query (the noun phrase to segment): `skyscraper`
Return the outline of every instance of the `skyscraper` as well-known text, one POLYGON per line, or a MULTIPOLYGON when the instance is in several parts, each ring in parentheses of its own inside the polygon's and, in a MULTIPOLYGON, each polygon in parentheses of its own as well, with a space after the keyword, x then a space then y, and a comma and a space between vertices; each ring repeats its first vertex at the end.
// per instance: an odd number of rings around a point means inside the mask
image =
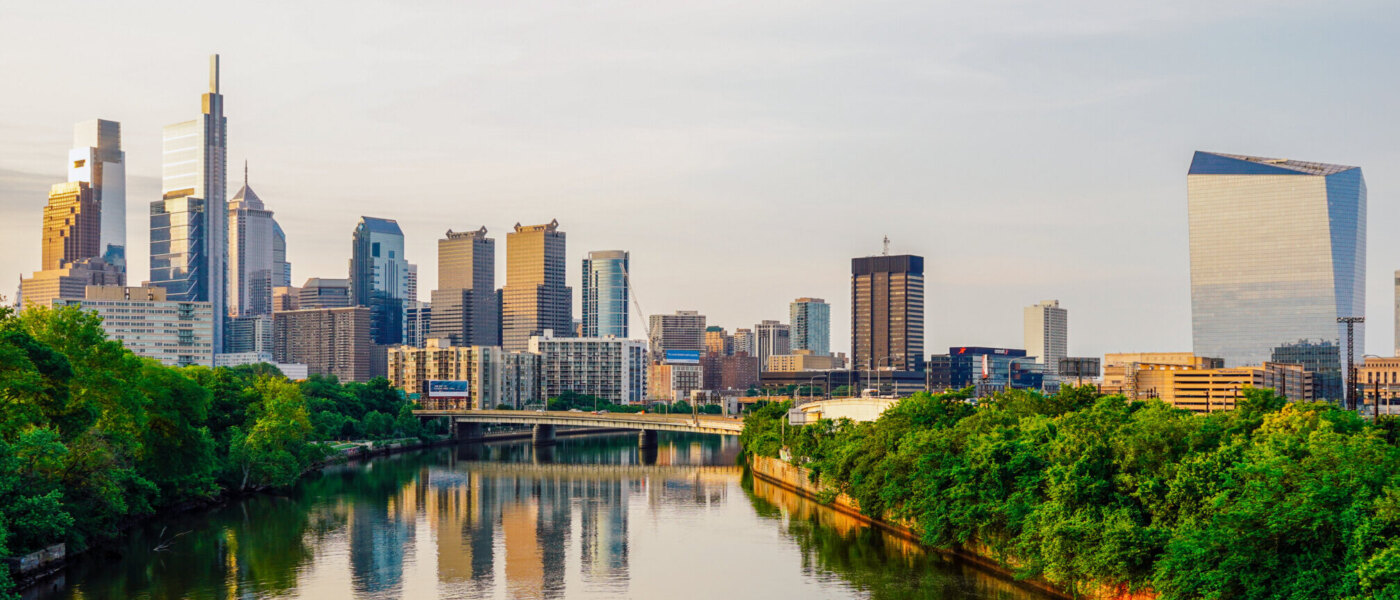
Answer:
POLYGON ((673 315, 650 315, 649 320, 651 361, 665 361, 667 351, 693 351, 703 355, 705 348, 706 317, 695 311, 678 311, 673 315))
POLYGON ((827 356, 830 352, 830 305, 820 298, 799 298, 790 304, 791 350, 810 350, 815 356, 827 356))
MULTIPOLYGON (((366 216, 361 218, 352 236, 352 256, 349 267, 350 281, 350 301, 353 306, 369 307, 370 311, 370 336, 372 343, 381 345, 398 344, 402 341, 404 301, 409 300, 409 276, 410 266, 404 255, 404 236, 396 221, 366 216)), ((308 308, 303 301, 302 308, 308 308)))
POLYGON ((911 255, 886 255, 852 259, 852 330, 853 369, 923 370, 924 312, 924 288, 923 257, 911 255))
POLYGON ((769 371, 769 357, 776 355, 786 355, 791 353, 791 331, 789 325, 773 320, 765 320, 754 326, 756 354, 760 371, 769 371))
MULTIPOLYGON (((1195 354, 1223 358, 1227 367, 1254 365, 1270 360, 1273 348, 1298 340, 1322 340, 1345 346, 1345 327, 1336 323, 1339 317, 1365 317, 1366 188, 1360 168, 1291 160, 1196 152, 1187 176, 1191 266, 1193 343, 1195 354)), ((1364 352, 1364 329, 1357 328, 1357 349, 1364 352)))
POLYGON ((126 228, 124 155, 121 149, 120 123, 113 121, 94 119, 76 124, 74 128, 74 145, 69 154, 68 182, 86 182, 91 187, 93 199, 101 213, 98 257, 108 264, 116 267, 124 274, 126 270, 125 258, 126 228))
POLYGON ((51 270, 63 268, 81 259, 98 257, 100 253, 100 231, 101 221, 100 206, 94 197, 93 191, 86 182, 71 182, 52 185, 48 202, 43 212, 42 253, 42 269, 51 270))
POLYGON ((1067 311, 1059 307, 1059 300, 1045 300, 1037 304, 1023 308, 1024 344, 1028 356, 1034 357, 1043 365, 1044 381, 1047 387, 1058 386, 1059 360, 1067 356, 1067 311))
POLYGON ((629 270, 629 252, 615 251, 591 251, 582 263, 582 299, 583 325, 582 336, 587 337, 597 337, 614 336, 625 339, 629 335, 628 318, 629 288, 628 284, 629 270))
POLYGON ((273 287, 291 287, 291 263, 287 260, 286 235, 274 218, 273 223, 273 251, 274 275, 273 287))
POLYGON ((495 266, 494 240, 486 237, 487 229, 483 227, 476 231, 462 232, 447 231, 446 236, 438 241, 438 288, 431 293, 431 337, 450 339, 453 346, 499 346, 499 316, 494 282, 495 266))
MULTIPOLYGON (((170 302, 208 301, 218 316, 226 314, 226 271, 227 249, 226 166, 227 126, 219 84, 219 56, 214 54, 211 58, 209 92, 202 97, 202 116, 198 119, 166 126, 163 131, 162 198, 150 204, 150 277, 152 285, 165 288, 170 302)), ((214 348, 222 348, 224 321, 214 319, 214 348)))
POLYGON ((566 337, 572 333, 572 289, 566 286, 565 232, 558 231, 558 221, 554 220, 547 224, 529 226, 515 225, 514 232, 507 234, 507 280, 502 292, 502 344, 508 351, 522 351, 528 349, 530 337, 540 335, 546 330, 551 330, 555 338, 566 337))
POLYGON ((282 278, 282 265, 278 262, 275 251, 278 239, 278 230, 273 215, 247 183, 246 165, 244 184, 231 200, 228 206, 228 268, 229 292, 227 310, 230 317, 271 314, 272 310, 272 289, 282 278))

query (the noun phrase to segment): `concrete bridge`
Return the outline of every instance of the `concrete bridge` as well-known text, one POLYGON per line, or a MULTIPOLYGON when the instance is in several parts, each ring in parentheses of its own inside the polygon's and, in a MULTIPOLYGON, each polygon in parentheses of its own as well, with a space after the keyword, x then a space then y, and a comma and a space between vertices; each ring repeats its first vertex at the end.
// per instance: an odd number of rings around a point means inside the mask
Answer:
POLYGON ((453 436, 463 441, 474 441, 482 439, 482 424, 516 424, 533 426, 532 442, 537 445, 547 445, 555 442, 555 426, 566 426, 617 429, 634 429, 639 431, 639 442, 643 447, 656 446, 656 431, 667 431, 738 436, 743 430, 743 420, 711 415, 680 415, 628 413, 601 413, 562 411, 472 410, 415 410, 413 414, 421 419, 446 418, 451 420, 453 436))

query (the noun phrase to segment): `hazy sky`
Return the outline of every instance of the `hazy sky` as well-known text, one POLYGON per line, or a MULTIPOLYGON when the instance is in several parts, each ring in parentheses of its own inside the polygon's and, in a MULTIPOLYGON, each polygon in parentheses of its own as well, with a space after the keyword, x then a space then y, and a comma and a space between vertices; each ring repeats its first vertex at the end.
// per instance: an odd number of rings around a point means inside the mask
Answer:
POLYGON ((1191 348, 1185 174, 1194 149, 1361 165, 1369 188, 1368 352, 1392 356, 1393 270, 1400 267, 1400 209, 1393 200, 1400 172, 1399 2, 1073 2, 562 2, 69 3, 0 2, 0 272, 11 274, 2 294, 39 265, 39 227, 48 185, 62 180, 74 122, 97 117, 121 121, 128 167, 128 251, 134 283, 147 277, 148 203, 159 196, 160 128, 198 115, 210 52, 222 54, 232 197, 247 158, 253 185, 287 232, 294 284, 312 276, 345 277, 351 232, 360 214, 397 219, 408 237, 408 258, 419 265, 423 298, 436 282, 436 241, 446 229, 488 228, 498 241, 498 285, 504 283, 504 236, 513 224, 558 221, 568 234, 569 278, 578 302, 579 261, 588 250, 629 249, 638 299, 648 314, 695 308, 730 331, 769 318, 787 320, 787 303, 802 295, 832 302, 832 348, 849 350, 849 258, 877 253, 886 234, 894 252, 926 256, 928 350, 971 344, 1021 347, 1021 307, 1055 297, 1069 310, 1071 355, 1191 348))

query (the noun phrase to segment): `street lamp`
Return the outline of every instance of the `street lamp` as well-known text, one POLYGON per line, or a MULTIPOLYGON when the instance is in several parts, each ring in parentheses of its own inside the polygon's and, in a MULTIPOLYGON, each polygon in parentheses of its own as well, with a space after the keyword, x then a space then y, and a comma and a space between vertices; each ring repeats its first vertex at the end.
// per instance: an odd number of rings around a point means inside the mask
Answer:
POLYGON ((875 372, 876 376, 876 393, 878 397, 882 393, 882 389, 880 385, 881 376, 879 367, 881 363, 888 363, 892 371, 893 369, 892 359, 898 358, 902 359, 905 355, 901 354, 892 354, 884 357, 876 363, 877 368, 875 372))

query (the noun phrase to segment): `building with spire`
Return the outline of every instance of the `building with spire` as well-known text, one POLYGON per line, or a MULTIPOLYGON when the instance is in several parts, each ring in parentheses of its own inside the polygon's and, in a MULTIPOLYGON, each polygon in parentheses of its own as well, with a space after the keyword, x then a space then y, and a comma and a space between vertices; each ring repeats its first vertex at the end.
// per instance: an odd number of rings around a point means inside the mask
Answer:
POLYGON ((94 119, 74 125, 74 144, 69 153, 68 183, 84 182, 92 189, 92 199, 101 214, 97 257, 125 274, 126 269, 126 222, 124 153, 121 148, 120 123, 113 121, 94 119))
POLYGON ((227 127, 219 81, 219 55, 210 58, 209 91, 202 96, 202 112, 199 118, 166 126, 163 131, 162 197, 150 204, 150 284, 165 289, 171 302, 210 301, 215 315, 214 348, 223 348, 223 317, 227 311, 227 232, 226 179, 227 127))
POLYGON ((272 213, 248 184, 246 163, 243 185, 228 203, 228 271, 229 293, 227 307, 228 316, 233 317, 271 314, 272 310, 272 289, 281 279, 281 269, 274 252, 278 238, 276 224, 272 213))

